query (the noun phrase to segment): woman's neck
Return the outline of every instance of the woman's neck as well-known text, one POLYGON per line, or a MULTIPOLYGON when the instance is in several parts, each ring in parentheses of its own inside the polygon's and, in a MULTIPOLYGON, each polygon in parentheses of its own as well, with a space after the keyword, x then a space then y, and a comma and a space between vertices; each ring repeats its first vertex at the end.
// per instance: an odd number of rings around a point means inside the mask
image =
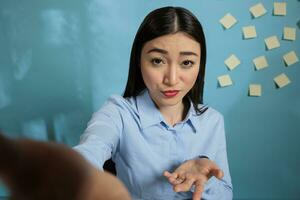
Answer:
POLYGON ((181 122, 184 118, 186 114, 185 111, 185 107, 183 102, 182 102, 172 106, 167 106, 159 108, 159 109, 165 120, 168 124, 169 125, 173 127, 176 123, 181 122))

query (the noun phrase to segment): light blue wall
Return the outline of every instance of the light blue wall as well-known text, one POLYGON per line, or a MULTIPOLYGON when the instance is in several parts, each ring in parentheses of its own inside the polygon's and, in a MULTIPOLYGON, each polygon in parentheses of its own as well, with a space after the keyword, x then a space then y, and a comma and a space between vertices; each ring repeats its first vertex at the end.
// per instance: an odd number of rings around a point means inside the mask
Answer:
MULTIPOLYGON (((299 146, 300 134, 300 63, 285 68, 281 56, 292 49, 300 56, 299 28, 296 24, 300 19, 300 1, 287 0, 287 15, 283 17, 272 16, 273 1, 269 0, 253 1, 220 0, 158 1, 134 0, 123 1, 89 0, 0 0, 0 128, 13 137, 25 136, 40 140, 54 140, 75 146, 93 111, 97 110, 109 95, 122 93, 126 84, 130 51, 133 39, 139 25, 148 12, 159 7, 169 5, 182 6, 192 10, 202 23, 207 37, 208 55, 205 91, 205 102, 223 113, 226 125, 229 163, 234 186, 234 195, 236 199, 246 198, 251 199, 277 198, 279 199, 300 198, 299 182, 300 150, 299 146), (229 30, 224 30, 218 22, 228 11, 238 19, 238 23, 229 30), (266 15, 257 19, 252 19, 248 8, 261 1, 268 11, 266 15), (285 88, 277 90, 272 79, 283 71, 293 82, 285 88), (264 38, 276 34, 280 38, 281 48, 269 51, 265 51, 264 38), (297 41, 281 41, 283 26, 292 26, 297 28, 297 41), (242 40, 241 28, 247 25, 255 25, 259 37, 249 40, 242 40), (238 68, 229 72, 223 62, 232 53, 236 54, 242 62, 238 68), (259 71, 254 70, 252 59, 261 55, 266 55, 270 66, 266 69, 259 71), (259 97, 247 97, 249 83, 260 83, 263 87, 263 95, 259 97), (225 88, 218 88, 217 77, 226 73, 230 74, 235 85, 225 88)), ((0 189, 0 196, 6 193, 0 189)))

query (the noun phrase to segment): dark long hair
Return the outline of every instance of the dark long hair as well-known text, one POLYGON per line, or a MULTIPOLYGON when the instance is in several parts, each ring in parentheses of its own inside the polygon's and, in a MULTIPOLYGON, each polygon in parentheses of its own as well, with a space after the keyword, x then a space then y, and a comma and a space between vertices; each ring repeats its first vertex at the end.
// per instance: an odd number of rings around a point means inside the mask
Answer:
POLYGON ((142 77, 140 65, 141 65, 141 52, 143 47, 145 43, 151 40, 164 35, 171 34, 179 32, 183 32, 189 35, 200 44, 201 52, 200 69, 196 81, 194 85, 184 98, 186 100, 188 96, 190 98, 197 113, 199 114, 203 113, 206 109, 202 109, 198 108, 198 104, 203 104, 203 96, 204 82, 206 58, 206 46, 204 33, 202 27, 200 23, 194 15, 188 10, 184 8, 180 7, 164 7, 155 10, 149 13, 145 18, 139 28, 136 35, 133 43, 131 52, 130 61, 129 73, 126 87, 124 92, 123 97, 130 97, 140 95, 138 94, 146 88, 146 87, 142 77))

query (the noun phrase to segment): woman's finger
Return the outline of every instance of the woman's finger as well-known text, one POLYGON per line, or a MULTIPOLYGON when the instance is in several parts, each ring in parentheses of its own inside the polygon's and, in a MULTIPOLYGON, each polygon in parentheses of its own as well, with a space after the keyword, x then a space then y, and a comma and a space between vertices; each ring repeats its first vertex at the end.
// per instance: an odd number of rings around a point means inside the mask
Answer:
POLYGON ((178 182, 177 177, 178 179, 178 173, 174 172, 175 173, 171 173, 167 171, 166 170, 163 174, 168 180, 172 185, 178 184, 178 182))
POLYGON ((174 186, 174 191, 176 192, 180 192, 189 191, 194 183, 195 182, 195 178, 191 176, 187 175, 186 179, 179 184, 174 186))
POLYGON ((211 171, 211 176, 215 176, 216 178, 221 179, 224 175, 223 171, 220 169, 214 169, 212 170, 211 171))
POLYGON ((198 180, 198 181, 195 182, 195 189, 193 195, 193 200, 201 200, 202 194, 202 193, 204 190, 204 186, 203 182, 198 180))
POLYGON ((170 172, 166 171, 164 171, 163 175, 168 178, 172 176, 172 174, 170 172))

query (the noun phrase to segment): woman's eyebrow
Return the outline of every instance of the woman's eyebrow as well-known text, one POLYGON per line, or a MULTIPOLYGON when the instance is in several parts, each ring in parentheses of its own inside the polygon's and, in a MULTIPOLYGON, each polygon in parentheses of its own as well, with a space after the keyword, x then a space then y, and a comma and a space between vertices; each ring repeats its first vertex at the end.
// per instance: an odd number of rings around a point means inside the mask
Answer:
MULTIPOLYGON (((156 52, 164 54, 168 54, 168 51, 167 51, 163 49, 157 48, 153 48, 151 49, 147 52, 148 54, 152 52, 156 52)), ((190 51, 184 51, 179 53, 181 54, 179 55, 192 55, 197 56, 199 55, 194 52, 190 51)))
POLYGON ((192 55, 197 56, 199 55, 195 53, 190 51, 183 51, 185 52, 180 52, 180 55, 192 55))
POLYGON ((152 52, 156 52, 164 54, 168 54, 168 51, 161 49, 157 48, 153 48, 147 52, 148 54, 152 52))

